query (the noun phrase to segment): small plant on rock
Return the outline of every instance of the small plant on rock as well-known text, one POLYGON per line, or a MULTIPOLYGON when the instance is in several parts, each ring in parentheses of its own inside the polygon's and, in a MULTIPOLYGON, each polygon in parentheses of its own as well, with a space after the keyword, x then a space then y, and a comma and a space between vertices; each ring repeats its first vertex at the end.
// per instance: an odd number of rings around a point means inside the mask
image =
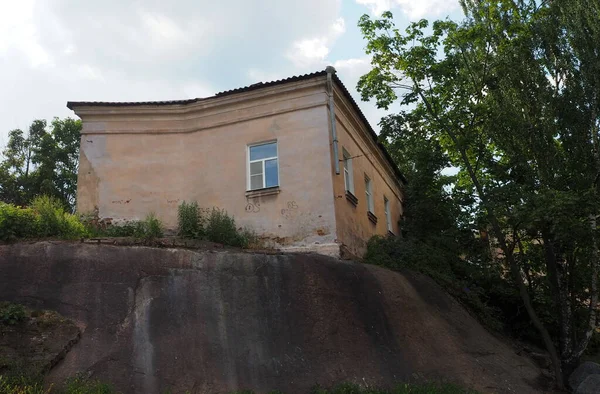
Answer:
POLYGON ((0 320, 3 324, 12 326, 16 325, 24 320, 26 315, 25 309, 22 305, 18 304, 10 303, 2 303, 0 306, 0 320))
POLYGON ((162 237, 164 232, 164 227, 162 223, 158 217, 152 212, 146 216, 144 220, 136 223, 136 228, 134 232, 134 236, 146 240, 151 240, 162 237))

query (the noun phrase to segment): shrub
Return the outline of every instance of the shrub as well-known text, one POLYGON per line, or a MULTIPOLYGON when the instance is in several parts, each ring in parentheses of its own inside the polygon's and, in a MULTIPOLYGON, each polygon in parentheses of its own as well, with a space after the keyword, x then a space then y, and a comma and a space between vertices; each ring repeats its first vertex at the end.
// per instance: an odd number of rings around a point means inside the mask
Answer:
POLYGON ((234 218, 228 214, 224 209, 213 208, 208 216, 206 226, 206 232, 208 240, 219 243, 232 246, 244 247, 247 246, 247 240, 244 239, 243 235, 239 233, 236 227, 234 218))
POLYGON ((10 325, 15 325, 21 322, 25 319, 26 314, 25 309, 22 305, 18 304, 10 303, 0 303, 0 320, 3 324, 10 325))
POLYGON ((40 196, 35 198, 31 204, 32 209, 36 212, 39 217, 39 235, 43 237, 57 235, 61 233, 64 227, 63 223, 65 214, 64 209, 58 200, 49 196, 40 196))
POLYGON ((248 228, 237 228, 234 218, 228 214, 225 210, 213 207, 212 209, 204 209, 199 207, 197 202, 192 202, 188 203, 184 201, 178 206, 178 233, 181 237, 198 239, 205 238, 210 241, 226 245, 247 248, 253 246, 258 246, 259 239, 255 232, 248 228))
POLYGON ((78 217, 69 213, 65 212, 64 208, 58 199, 48 196, 38 196, 33 201, 31 205, 32 210, 38 216, 37 236, 42 237, 48 237, 57 236, 63 238, 68 238, 70 239, 85 236, 89 233, 86 228, 78 217))
MULTIPOLYGON (((430 277, 450 294, 460 302, 484 325, 493 330, 502 330, 504 326, 500 317, 500 310, 495 306, 490 305, 487 301, 490 295, 491 283, 486 282, 490 280, 478 273, 478 267, 469 267, 467 263, 460 260, 452 253, 448 252, 442 247, 432 245, 418 240, 393 237, 374 236, 367 242, 367 252, 362 262, 382 266, 394 270, 408 269, 422 273, 430 277), (487 292, 483 290, 484 282, 487 292)), ((496 280, 493 285, 499 289, 510 287, 507 283, 496 280)))
POLYGON ((164 228, 162 222, 158 219, 154 213, 149 213, 143 221, 135 222, 132 223, 133 227, 133 236, 140 239, 149 240, 162 237, 164 228))
POLYGON ((202 211, 200 209, 197 202, 186 203, 184 200, 178 207, 178 235, 179 235, 185 238, 199 238, 204 235, 204 227, 202 211))
POLYGON ((11 241, 15 239, 36 237, 38 234, 38 218, 33 210, 28 208, 21 208, 13 205, 0 202, 0 240, 5 241, 11 241))
POLYGON ((114 237, 131 237, 136 235, 136 232, 139 226, 139 222, 133 221, 128 221, 121 224, 115 225, 110 225, 105 228, 99 232, 99 236, 114 237))

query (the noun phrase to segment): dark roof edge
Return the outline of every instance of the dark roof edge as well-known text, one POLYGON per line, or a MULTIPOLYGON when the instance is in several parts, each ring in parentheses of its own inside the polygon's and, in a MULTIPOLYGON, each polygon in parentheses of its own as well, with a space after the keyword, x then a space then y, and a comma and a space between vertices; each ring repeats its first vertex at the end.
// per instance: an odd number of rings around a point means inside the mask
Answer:
MULTIPOLYGON (((262 82, 243 87, 220 92, 210 97, 181 100, 154 101, 138 102, 123 102, 71 101, 67 102, 67 108, 72 110, 77 106, 137 106, 144 105, 148 106, 183 105, 190 104, 211 99, 259 89, 286 83, 311 79, 320 76, 326 76, 327 72, 324 70, 316 72, 268 82, 262 82)), ((352 106, 367 129, 373 140, 395 172, 395 174, 405 185, 409 182, 399 169, 384 145, 380 142, 378 137, 358 105, 338 76, 334 73, 333 78, 352 106)))
POLYGON ((402 173, 383 144, 379 140, 379 138, 372 127, 364 114, 350 93, 337 75, 338 74, 333 74, 334 79, 358 115, 361 120, 366 126, 367 129, 373 140, 383 154, 386 159, 389 163, 394 171, 396 175, 405 185, 409 182, 402 173))

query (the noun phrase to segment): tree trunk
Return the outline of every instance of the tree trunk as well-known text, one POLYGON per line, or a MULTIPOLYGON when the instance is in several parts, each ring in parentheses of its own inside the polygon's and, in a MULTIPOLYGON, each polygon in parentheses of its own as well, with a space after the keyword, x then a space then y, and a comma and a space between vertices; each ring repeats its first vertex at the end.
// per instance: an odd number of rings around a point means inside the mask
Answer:
MULTIPOLYGON (((521 271, 511 249, 508 246, 505 235, 495 213, 494 207, 489 202, 482 186, 472 166, 467 153, 458 140, 458 138, 452 129, 461 130, 460 127, 445 126, 444 128, 456 148, 460 152, 461 159, 478 194, 481 201, 487 212, 487 216, 491 224, 494 235, 498 241, 501 249, 510 268, 525 307, 532 322, 541 335, 552 362, 557 388, 564 389, 564 380, 562 372, 561 363, 556 347, 552 340, 548 331, 539 318, 533 306, 522 277, 521 271)), ((428 111, 436 120, 441 125, 443 124, 421 89, 417 81, 413 80, 413 85, 416 92, 423 101, 428 111)))

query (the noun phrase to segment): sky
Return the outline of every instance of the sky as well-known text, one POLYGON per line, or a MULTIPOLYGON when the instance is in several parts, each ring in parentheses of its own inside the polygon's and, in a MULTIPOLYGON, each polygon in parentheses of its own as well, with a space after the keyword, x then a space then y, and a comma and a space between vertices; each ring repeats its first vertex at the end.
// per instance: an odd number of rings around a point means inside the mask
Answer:
POLYGON ((182 99, 209 96, 221 91, 320 70, 332 64, 374 128, 385 113, 372 103, 361 102, 356 90, 357 79, 370 70, 370 60, 364 53, 365 43, 356 24, 362 14, 377 16, 388 9, 393 12, 397 27, 404 29, 411 20, 428 19, 460 18, 461 10, 457 0, 172 0, 0 0, 0 146, 6 145, 8 131, 17 128, 26 130, 34 119, 75 116, 66 106, 66 101, 140 101, 182 99))

